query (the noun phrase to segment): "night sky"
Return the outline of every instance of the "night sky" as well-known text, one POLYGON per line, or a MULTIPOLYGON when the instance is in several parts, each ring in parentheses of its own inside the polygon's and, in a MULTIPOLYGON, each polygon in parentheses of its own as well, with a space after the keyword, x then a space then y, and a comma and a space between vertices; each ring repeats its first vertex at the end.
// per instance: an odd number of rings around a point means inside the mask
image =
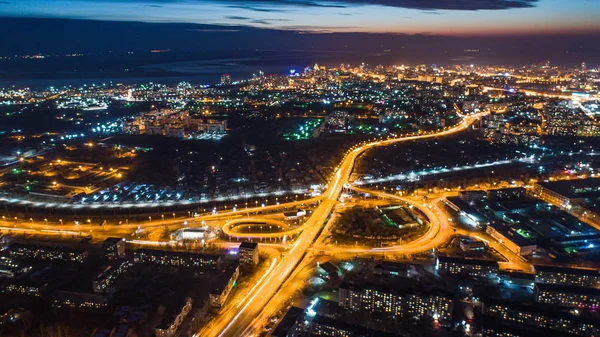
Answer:
POLYGON ((0 15, 11 17, 62 18, 163 23, 196 23, 200 24, 245 26, 311 32, 364 32, 448 35, 494 35, 568 33, 573 34, 600 31, 600 3, 596 0, 339 0, 335 1, 319 0, 50 0, 1 0, 0 5, 0 15))
POLYGON ((444 53, 451 49, 486 49, 495 53, 516 56, 519 52, 531 58, 562 58, 579 54, 589 62, 594 64, 599 53, 597 42, 600 35, 600 0, 307 0, 0 0, 0 19, 3 23, 3 32, 0 36, 0 54, 46 52, 79 52, 162 48, 177 49, 225 50, 260 48, 273 48, 278 50, 327 48, 337 50, 377 50, 406 48, 424 53, 444 53))

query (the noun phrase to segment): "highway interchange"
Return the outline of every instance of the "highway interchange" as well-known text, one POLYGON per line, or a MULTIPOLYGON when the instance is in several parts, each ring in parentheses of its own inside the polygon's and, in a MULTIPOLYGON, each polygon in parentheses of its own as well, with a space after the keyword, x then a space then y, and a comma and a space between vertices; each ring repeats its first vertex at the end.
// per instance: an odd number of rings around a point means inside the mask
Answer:
MULTIPOLYGON (((289 301, 292 295, 308 278, 307 267, 313 264, 318 253, 331 253, 337 256, 376 255, 408 255, 432 250, 446 242, 453 235, 469 235, 483 241, 507 259, 502 268, 531 272, 530 265, 500 243, 480 231, 457 228, 450 225, 447 214, 442 206, 444 195, 428 200, 403 197, 378 191, 367 190, 352 187, 356 192, 367 193, 381 198, 405 202, 417 208, 427 216, 430 223, 427 232, 415 240, 395 246, 378 248, 357 246, 352 248, 327 245, 323 240, 329 230, 330 218, 344 188, 350 188, 349 180, 356 161, 363 153, 375 147, 386 146, 403 142, 448 136, 466 129, 479 120, 485 113, 463 115, 462 121, 455 126, 446 128, 437 132, 412 134, 394 138, 379 139, 357 145, 347 151, 321 195, 307 200, 220 212, 183 219, 164 219, 142 224, 116 224, 100 227, 84 223, 77 225, 63 223, 50 226, 47 222, 24 221, 18 222, 3 218, 0 222, 0 231, 29 234, 85 236, 93 234, 96 239, 111 236, 129 237, 132 231, 182 227, 182 223, 206 221, 216 221, 224 224, 223 233, 231 237, 273 239, 295 236, 293 243, 285 245, 286 250, 281 254, 273 253, 262 269, 253 275, 245 287, 240 287, 217 316, 195 335, 204 337, 249 336, 256 335, 270 318, 289 301), (252 214, 257 214, 256 219, 261 220, 259 213, 303 207, 309 204, 318 204, 303 225, 293 229, 285 228, 281 232, 258 233, 241 233, 233 230, 236 224, 240 224, 252 214)), ((273 219, 265 221, 265 225, 282 225, 273 219)), ((132 240, 133 244, 153 244, 149 242, 132 240)), ((275 241, 272 248, 283 246, 275 241)))
MULTIPOLYGON (((236 315, 230 320, 215 319, 219 323, 202 330, 198 335, 203 337, 214 336, 222 337, 229 336, 250 336, 256 333, 255 329, 260 325, 261 317, 269 317, 268 313, 262 312, 279 308, 275 305, 268 305, 270 301, 294 271, 305 264, 305 254, 321 233, 322 228, 333 210, 344 187, 347 186, 356 161, 360 155, 374 147, 385 146, 402 142, 446 136, 459 132, 469 127, 484 114, 480 113, 466 116, 456 126, 437 132, 420 134, 374 141, 355 146, 348 151, 335 171, 325 191, 321 202, 304 224, 302 233, 298 237, 292 246, 280 260, 274 260, 274 267, 270 269, 260 284, 246 296, 245 304, 239 308, 236 315), (254 320, 259 317, 258 322, 254 320)), ((412 245, 408 247, 404 247, 400 249, 423 249, 423 244, 412 245)), ((438 230, 433 230, 429 233, 440 233, 442 224, 438 223, 438 230)), ((276 298, 280 299, 287 298, 286 294, 279 294, 276 298)), ((450 227, 445 223, 445 228, 450 227)))

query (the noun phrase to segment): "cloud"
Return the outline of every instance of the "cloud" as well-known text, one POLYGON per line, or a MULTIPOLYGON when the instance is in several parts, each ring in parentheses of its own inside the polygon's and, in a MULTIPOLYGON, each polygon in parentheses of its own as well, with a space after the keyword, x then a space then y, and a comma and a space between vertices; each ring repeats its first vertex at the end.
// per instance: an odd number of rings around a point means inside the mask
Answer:
MULTIPOLYGON (((212 3, 212 4, 223 5, 229 8, 243 9, 260 12, 283 12, 289 10, 289 7, 314 7, 345 8, 369 5, 420 10, 462 10, 466 11, 489 10, 502 10, 520 8, 531 8, 536 7, 541 0, 186 0, 185 2, 212 3)), ((135 2, 157 4, 170 4, 184 2, 184 0, 103 0, 109 2, 135 2)), ((5 3, 7 0, 0 0, 0 3, 5 3)), ((86 1, 98 1, 96 0, 83 0, 86 1)))
POLYGON ((260 11, 278 11, 285 6, 308 7, 322 7, 345 8, 363 5, 375 5, 389 7, 404 8, 420 10, 463 10, 467 11, 486 10, 501 10, 517 8, 531 8, 536 6, 539 0, 313 0, 219 0, 216 2, 229 3, 235 8, 241 8, 260 11))
POLYGON ((331 26, 333 27, 325 26, 314 26, 300 25, 292 26, 286 27, 286 30, 296 31, 298 33, 306 33, 310 34, 315 33, 333 33, 339 30, 347 30, 358 29, 361 27, 353 26, 331 26))
POLYGON ((270 8, 258 7, 247 5, 229 5, 228 8, 237 9, 242 9, 259 12, 285 12, 287 11, 282 9, 270 8))
POLYGON ((226 19, 233 20, 250 20, 252 19, 248 17, 238 16, 227 16, 226 19))
POLYGON ((227 16, 224 18, 231 20, 248 21, 255 24, 267 25, 271 25, 273 21, 274 22, 289 22, 292 20, 286 19, 253 19, 249 17, 239 16, 227 16))
POLYGON ((264 25, 270 25, 273 23, 266 21, 268 20, 253 20, 252 23, 264 25))
POLYGON ((208 33, 233 33, 243 31, 240 29, 217 29, 219 28, 213 29, 208 28, 206 29, 187 29, 187 31, 195 32, 208 33))

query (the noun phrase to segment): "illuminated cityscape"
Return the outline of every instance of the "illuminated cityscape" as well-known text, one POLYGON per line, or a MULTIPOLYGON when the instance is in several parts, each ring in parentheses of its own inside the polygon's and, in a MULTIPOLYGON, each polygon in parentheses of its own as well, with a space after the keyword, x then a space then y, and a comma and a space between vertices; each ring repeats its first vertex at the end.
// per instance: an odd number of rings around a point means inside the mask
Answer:
POLYGON ((48 108, 58 126, 43 132, 9 127, 2 130, 2 245, 3 326, 12 331, 28 331, 23 316, 52 315, 60 328, 74 335, 118 336, 130 333, 152 336, 411 336, 411 330, 440 335, 521 336, 523 332, 593 336, 597 331, 598 282, 600 271, 593 257, 600 252, 598 135, 599 72, 595 69, 558 67, 546 64, 523 67, 475 66, 377 66, 344 64, 329 68, 318 64, 286 75, 261 75, 239 80, 226 75, 215 85, 108 83, 45 89, 3 89, 2 96, 8 109, 3 119, 28 119, 48 108), (48 313, 32 313, 26 305, 31 297, 51 308, 48 313), (81 315, 84 326, 65 323, 60 318, 66 313, 81 315))
POLYGON ((600 335, 600 49, 593 42, 600 40, 600 6, 592 1, 512 0, 389 1, 385 0, 280 0, 134 1, 64 0, 50 6, 37 0, 0 1, 3 27, 0 56, 0 337, 388 337, 463 336, 468 337, 596 336, 600 335))

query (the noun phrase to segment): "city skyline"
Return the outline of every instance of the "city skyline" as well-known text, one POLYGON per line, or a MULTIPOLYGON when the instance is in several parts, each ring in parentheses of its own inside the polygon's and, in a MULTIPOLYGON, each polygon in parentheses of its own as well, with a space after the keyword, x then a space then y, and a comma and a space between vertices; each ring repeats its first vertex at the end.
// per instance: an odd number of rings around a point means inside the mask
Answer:
POLYGON ((0 335, 10 337, 391 337, 600 336, 600 47, 599 0, 0 0, 0 132, 0 335))
MULTIPOLYGON (((316 64, 277 76, 260 71, 241 81, 225 72, 217 84, 163 83, 157 79, 126 84, 113 81, 77 86, 57 84, 39 90, 11 85, 0 89, 0 205, 0 304, 0 326, 11 336, 118 336, 123 330, 144 337, 333 336, 421 337, 429 333, 441 336, 496 336, 516 330, 539 336, 598 334, 600 318, 600 268, 595 258, 600 250, 600 161, 597 155, 600 139, 599 70, 583 62, 574 67, 560 67, 548 62, 527 66, 439 65, 395 66, 338 63, 337 67, 316 64), (44 324, 27 324, 26 315, 44 324)), ((25 65, 45 65, 54 58, 78 65, 80 55, 37 55, 9 58, 25 65)), ((147 55, 166 55, 168 51, 158 50, 147 55)))

